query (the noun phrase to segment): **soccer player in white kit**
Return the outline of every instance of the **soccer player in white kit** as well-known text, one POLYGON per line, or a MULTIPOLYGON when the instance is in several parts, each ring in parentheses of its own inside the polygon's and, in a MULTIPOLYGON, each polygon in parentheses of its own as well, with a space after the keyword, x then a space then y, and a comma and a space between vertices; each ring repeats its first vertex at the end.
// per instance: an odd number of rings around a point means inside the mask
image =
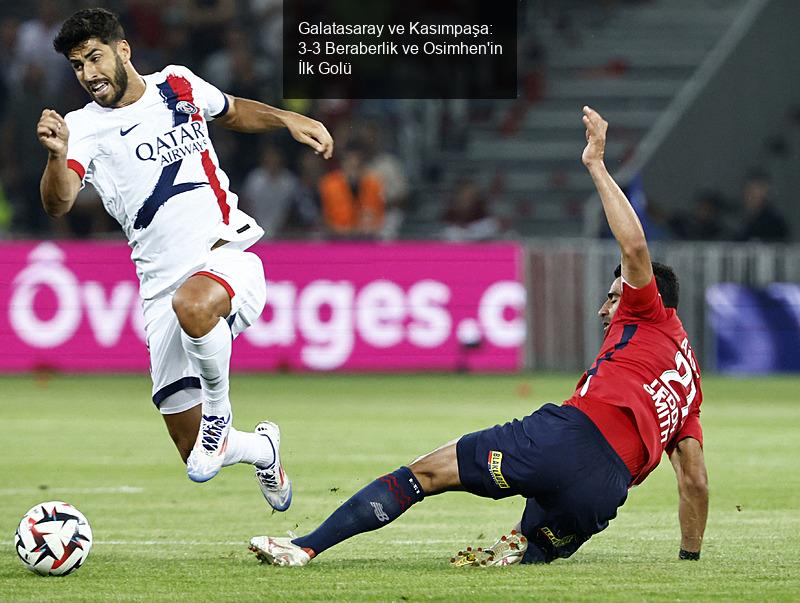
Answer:
POLYGON ((153 402, 158 407, 193 481, 204 482, 215 476, 221 467, 240 462, 253 463, 262 493, 274 510, 285 511, 291 502, 291 484, 282 467, 279 454, 280 434, 278 426, 268 421, 260 422, 253 433, 234 430, 229 394, 229 368, 232 340, 259 316, 265 304, 266 286, 261 260, 245 250, 264 234, 255 221, 237 208, 237 196, 228 189, 229 180, 221 168, 209 137, 208 124, 213 120, 225 128, 254 134, 285 126, 295 139, 330 159, 334 142, 321 122, 254 101, 226 95, 182 66, 169 66, 160 72, 141 77, 131 63, 131 50, 116 15, 100 8, 78 11, 64 22, 53 46, 69 60, 79 82, 93 101, 63 118, 56 111, 45 109, 37 125, 37 137, 50 154, 41 182, 41 197, 47 214, 60 217, 69 211, 85 182, 94 185, 107 211, 119 222, 128 239, 140 284, 153 384, 153 402))

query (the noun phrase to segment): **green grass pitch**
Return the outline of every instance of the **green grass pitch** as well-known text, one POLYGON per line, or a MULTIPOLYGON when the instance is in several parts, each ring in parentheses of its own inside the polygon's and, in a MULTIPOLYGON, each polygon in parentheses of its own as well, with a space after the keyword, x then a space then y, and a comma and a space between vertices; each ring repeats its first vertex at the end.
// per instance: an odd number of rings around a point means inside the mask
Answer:
POLYGON ((284 461, 296 487, 293 506, 285 514, 269 514, 248 466, 229 467, 207 485, 190 483, 150 399, 147 377, 2 377, 2 462, 0 473, 0 601, 152 601, 156 600, 219 601, 628 600, 632 601, 799 600, 800 591, 800 381, 796 378, 742 379, 705 378, 703 416, 711 490, 711 509, 702 561, 678 562, 677 494, 671 466, 665 461, 645 484, 633 490, 616 520, 571 558, 551 565, 485 569, 448 567, 448 558, 462 546, 491 544, 495 535, 514 524, 522 510, 521 498, 495 502, 457 492, 429 498, 385 529, 365 534, 328 551, 306 568, 277 568, 259 565, 245 547, 251 535, 309 531, 364 483, 461 434, 526 414, 546 401, 560 401, 572 391, 574 375, 472 376, 234 376, 231 384, 236 426, 248 429, 265 417, 282 424, 284 461), (85 566, 67 578, 41 578, 25 570, 13 552, 13 532, 22 514, 36 502, 63 498, 85 512, 94 530, 94 547, 85 566))

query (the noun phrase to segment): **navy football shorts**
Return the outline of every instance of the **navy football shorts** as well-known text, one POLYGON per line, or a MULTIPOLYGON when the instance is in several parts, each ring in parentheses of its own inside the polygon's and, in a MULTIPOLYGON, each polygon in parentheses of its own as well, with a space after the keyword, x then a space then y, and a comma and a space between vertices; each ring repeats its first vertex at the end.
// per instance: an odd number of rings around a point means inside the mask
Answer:
POLYGON ((626 499, 631 476, 626 466, 590 419, 576 407, 547 404, 527 417, 463 436, 456 445, 460 480, 466 491, 480 496, 498 499, 518 494, 528 499, 521 523, 521 530, 530 543, 522 563, 542 563, 570 556, 593 535, 606 528, 626 499))

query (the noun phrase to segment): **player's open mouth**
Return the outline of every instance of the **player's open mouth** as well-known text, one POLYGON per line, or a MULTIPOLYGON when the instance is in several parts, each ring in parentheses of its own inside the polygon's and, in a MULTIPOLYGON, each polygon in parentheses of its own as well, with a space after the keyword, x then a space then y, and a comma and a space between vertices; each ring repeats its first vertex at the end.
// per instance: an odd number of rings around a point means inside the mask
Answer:
POLYGON ((108 91, 109 87, 109 81, 102 81, 100 82, 95 82, 88 87, 95 96, 100 96, 104 94, 108 91))

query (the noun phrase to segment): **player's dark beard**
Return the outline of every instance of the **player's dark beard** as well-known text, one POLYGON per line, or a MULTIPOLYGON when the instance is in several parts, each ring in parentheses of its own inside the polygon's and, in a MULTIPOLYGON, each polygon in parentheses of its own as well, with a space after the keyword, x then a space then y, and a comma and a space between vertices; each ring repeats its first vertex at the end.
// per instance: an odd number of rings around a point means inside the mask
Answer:
POLYGON ((104 107, 116 107, 124 95, 127 90, 128 84, 128 76, 123 63, 119 55, 116 55, 116 64, 113 78, 110 83, 116 92, 112 98, 108 101, 102 101, 96 97, 93 98, 97 103, 104 107))

